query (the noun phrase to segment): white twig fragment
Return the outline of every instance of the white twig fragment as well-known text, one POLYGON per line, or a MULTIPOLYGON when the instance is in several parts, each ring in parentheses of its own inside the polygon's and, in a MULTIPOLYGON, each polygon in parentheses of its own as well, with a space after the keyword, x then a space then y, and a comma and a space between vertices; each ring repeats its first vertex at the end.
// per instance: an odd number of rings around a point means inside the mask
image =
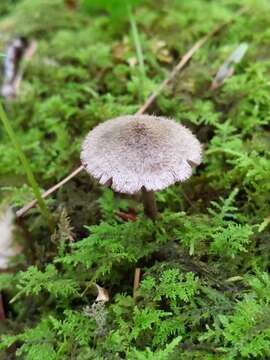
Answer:
POLYGON ((245 54, 248 48, 248 44, 246 43, 241 43, 236 49, 223 64, 219 69, 211 85, 211 89, 215 89, 221 86, 227 78, 233 75, 235 68, 234 70, 234 65, 239 63, 241 61, 245 54))
POLYGON ((104 303, 109 301, 109 294, 107 290, 107 289, 101 287, 97 284, 95 284, 96 287, 98 291, 98 295, 96 299, 95 298, 95 302, 104 302, 104 303))
POLYGON ((14 219, 15 217, 13 213, 11 208, 8 208, 0 217, 0 269, 4 270, 9 268, 9 263, 11 258, 21 253, 22 249, 20 245, 14 243, 13 239, 14 227, 14 219))

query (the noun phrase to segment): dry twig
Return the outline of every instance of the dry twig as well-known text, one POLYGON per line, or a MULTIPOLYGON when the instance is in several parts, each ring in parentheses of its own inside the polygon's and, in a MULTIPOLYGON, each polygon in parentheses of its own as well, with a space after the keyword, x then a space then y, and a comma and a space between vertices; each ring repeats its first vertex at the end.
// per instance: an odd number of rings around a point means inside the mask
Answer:
POLYGON ((220 31, 227 25, 236 19, 236 18, 249 10, 247 7, 243 7, 231 18, 223 23, 218 25, 210 32, 196 42, 181 59, 180 61, 174 68, 170 73, 168 77, 161 83, 157 90, 152 93, 145 103, 139 110, 136 114, 143 114, 150 106, 154 102, 158 96, 177 74, 182 70, 192 57, 211 37, 215 35, 220 31))
POLYGON ((136 299, 137 294, 137 290, 139 287, 140 279, 140 275, 141 269, 139 268, 135 268, 134 282, 133 287, 133 298, 136 299))
MULTIPOLYGON (((65 178, 55 185, 46 191, 42 194, 42 198, 46 198, 47 197, 51 194, 57 190, 74 177, 80 172, 83 170, 83 166, 81 166, 76 169, 70 174, 65 178)), ((37 200, 35 199, 33 200, 27 204, 22 208, 16 212, 16 217, 19 218, 21 217, 32 208, 37 204, 37 200)))

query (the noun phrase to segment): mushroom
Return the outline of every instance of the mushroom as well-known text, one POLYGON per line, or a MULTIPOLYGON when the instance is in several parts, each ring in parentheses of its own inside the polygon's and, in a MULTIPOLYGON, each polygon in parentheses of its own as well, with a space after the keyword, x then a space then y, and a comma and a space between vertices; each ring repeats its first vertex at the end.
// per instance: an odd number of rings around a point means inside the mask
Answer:
POLYGON ((154 192, 161 190, 175 183, 187 180, 192 174, 192 167, 201 163, 202 147, 200 143, 190 130, 172 120, 166 118, 147 115, 136 115, 132 116, 122 116, 107 121, 99 125, 89 132, 82 145, 81 154, 81 161, 87 172, 104 185, 108 185, 116 192, 127 194, 133 194, 141 191, 145 214, 153 220, 157 219, 157 210, 154 192))

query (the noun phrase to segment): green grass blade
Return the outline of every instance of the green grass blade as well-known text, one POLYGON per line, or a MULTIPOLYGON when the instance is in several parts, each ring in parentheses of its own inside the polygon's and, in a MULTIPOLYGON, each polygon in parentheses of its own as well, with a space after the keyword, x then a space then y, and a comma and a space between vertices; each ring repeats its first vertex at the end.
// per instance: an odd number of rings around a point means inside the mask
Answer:
POLYGON ((46 220, 51 231, 55 230, 54 229, 52 218, 41 195, 38 184, 34 176, 29 163, 25 155, 13 129, 6 113, 1 102, 0 103, 0 118, 7 133, 10 139, 16 150, 17 154, 20 159, 26 175, 29 183, 37 200, 42 215, 46 220))
POLYGON ((137 26, 135 18, 130 8, 128 11, 129 15, 129 19, 130 23, 132 36, 134 41, 135 48, 140 70, 142 77, 146 76, 145 75, 145 71, 144 58, 141 43, 137 26))

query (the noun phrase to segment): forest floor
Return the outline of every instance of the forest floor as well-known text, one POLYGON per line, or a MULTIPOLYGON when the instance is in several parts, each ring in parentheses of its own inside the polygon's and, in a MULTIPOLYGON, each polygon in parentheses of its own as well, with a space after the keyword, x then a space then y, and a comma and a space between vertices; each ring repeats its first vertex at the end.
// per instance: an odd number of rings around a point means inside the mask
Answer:
MULTIPOLYGON (((203 161, 188 181, 174 185, 156 194, 159 214, 158 221, 154 223, 145 217, 139 196, 121 196, 100 185, 83 171, 46 199, 46 205, 57 226, 52 235, 38 207, 33 208, 17 221, 13 236, 24 248, 7 270, 1 270, 0 283, 4 312, 0 317, 0 359, 54 360, 77 359, 185 360, 198 359, 270 359, 270 278, 269 274, 270 236, 269 232, 270 216, 270 125, 270 5, 268 0, 190 0, 132 1, 133 7, 128 14, 125 1, 114 0, 108 8, 106 0, 81 1, 81 7, 72 7, 77 2, 58 0, 5 0, 0 3, 0 53, 3 60, 8 44, 19 35, 36 42, 37 48, 30 60, 25 63, 21 85, 15 100, 9 101, 3 99, 8 117, 42 191, 53 186, 80 165, 80 146, 87 133, 99 123, 121 115, 135 114, 192 46, 205 35, 211 34, 182 70, 178 72, 147 109, 146 113, 170 118, 190 128, 203 144, 203 161), (240 62, 232 65, 235 72, 215 88, 211 85, 219 69, 241 44, 247 44, 247 50, 240 62), (139 275, 139 287, 134 291, 134 274, 139 275), (226 22, 214 35, 211 31, 226 22)), ((34 198, 16 150, 4 130, 0 126, 0 205, 4 210, 8 205, 18 210, 34 198)))

